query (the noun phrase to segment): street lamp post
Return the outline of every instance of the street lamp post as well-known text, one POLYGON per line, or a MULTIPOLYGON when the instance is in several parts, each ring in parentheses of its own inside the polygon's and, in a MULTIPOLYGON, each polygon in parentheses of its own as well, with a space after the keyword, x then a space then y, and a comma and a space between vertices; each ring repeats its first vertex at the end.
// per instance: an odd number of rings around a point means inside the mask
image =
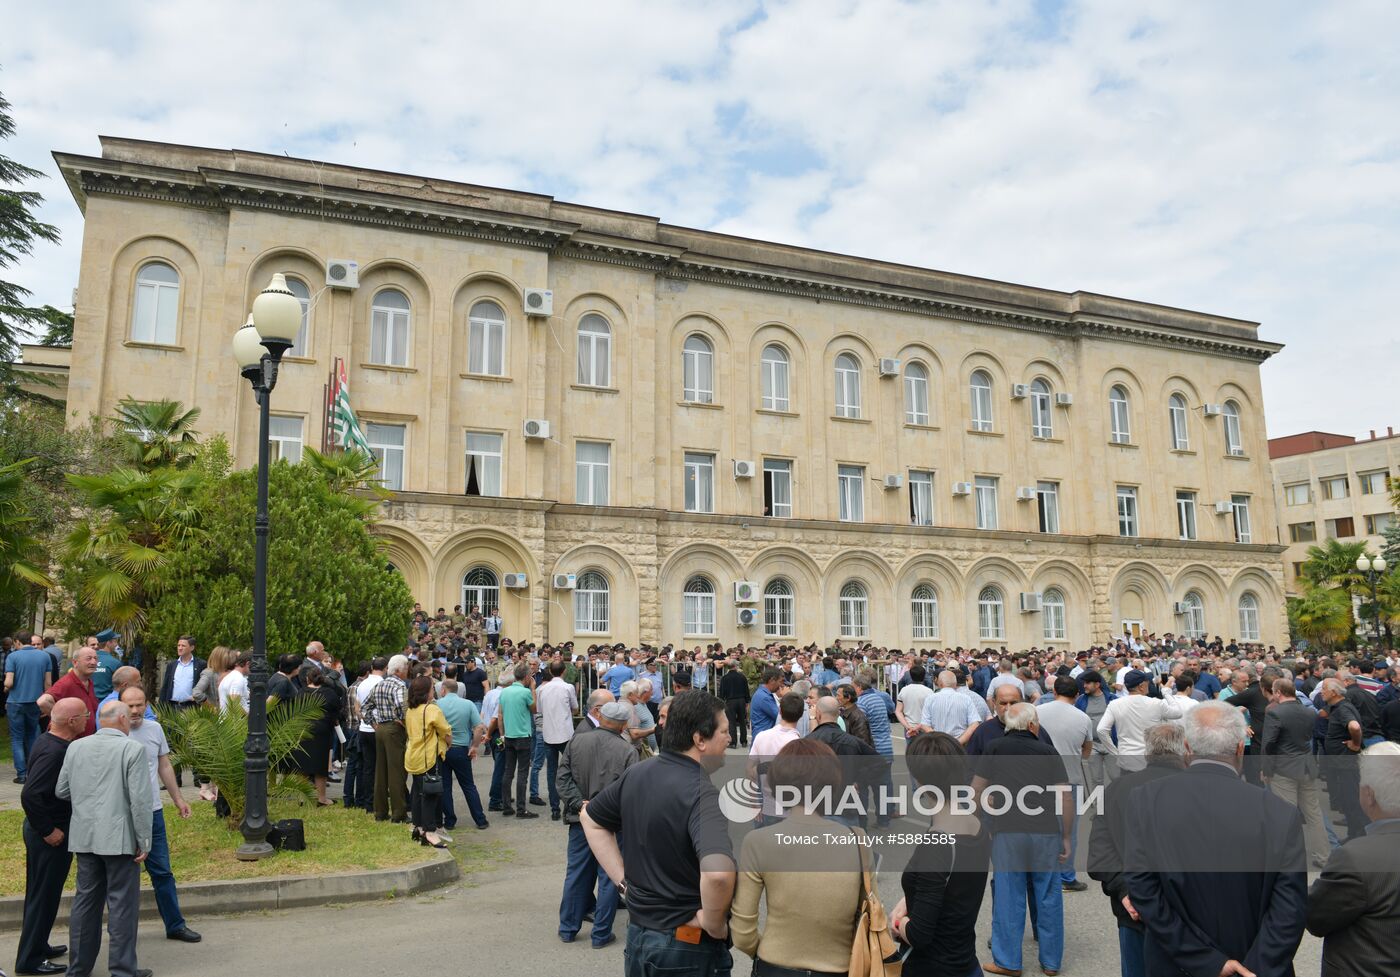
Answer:
POLYGON ((266 646, 266 603, 269 524, 268 513, 268 491, 270 395, 275 388, 280 362, 299 332, 302 313, 299 300, 289 291, 283 274, 274 274, 267 287, 256 297, 248 322, 235 333, 232 345, 242 376, 251 383, 259 411, 257 502, 255 522, 255 560, 252 655, 248 687, 248 734, 245 743, 245 808, 240 828, 244 840, 235 853, 240 860, 254 861, 272 854, 273 849, 266 839, 269 829, 267 795, 269 742, 266 708, 268 669, 266 646))
POLYGON ((1382 631, 1380 606, 1378 600, 1378 580, 1387 568, 1387 562, 1382 556, 1370 557, 1363 553, 1357 560, 1356 565, 1357 570, 1365 576, 1371 591, 1374 622, 1374 631, 1377 642, 1381 642, 1382 631))

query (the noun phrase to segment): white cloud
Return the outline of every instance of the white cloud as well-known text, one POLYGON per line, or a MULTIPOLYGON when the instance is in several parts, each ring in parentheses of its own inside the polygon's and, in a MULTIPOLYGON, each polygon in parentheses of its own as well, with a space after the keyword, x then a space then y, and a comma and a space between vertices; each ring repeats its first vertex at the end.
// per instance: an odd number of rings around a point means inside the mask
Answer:
MULTIPOLYGON (((1263 321, 1262 335, 1290 346, 1264 368, 1269 429, 1275 434, 1315 427, 1355 433, 1394 421, 1388 378, 1400 370, 1400 344, 1390 319, 1400 236, 1400 71, 1391 55, 1400 9, 1379 0, 1358 4, 998 3, 801 0, 608 3, 110 3, 34 5, 0 41, 0 88, 14 104, 20 134, 4 151, 53 173, 50 149, 95 153, 97 133, 262 150, 531 190, 699 226, 1036 285, 1111 293, 1263 321)), ((18 275, 40 300, 64 305, 76 278, 82 221, 61 183, 47 180, 45 216, 64 230, 63 246, 43 249, 18 275)))

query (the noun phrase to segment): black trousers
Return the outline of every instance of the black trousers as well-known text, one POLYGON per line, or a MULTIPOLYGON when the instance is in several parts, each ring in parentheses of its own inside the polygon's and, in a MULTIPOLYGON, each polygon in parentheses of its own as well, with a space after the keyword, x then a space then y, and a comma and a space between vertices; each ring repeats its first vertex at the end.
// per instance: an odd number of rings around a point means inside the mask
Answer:
POLYGON ((63 890, 73 859, 65 841, 57 847, 47 844, 25 819, 22 830, 26 851, 26 885, 22 927, 16 959, 16 970, 35 970, 46 961, 45 952, 51 944, 50 935, 58 911, 63 890))
POLYGON ((748 739, 747 719, 744 700, 732 699, 725 702, 726 713, 730 726, 730 740, 732 744, 747 745, 748 739))
POLYGON ((361 730, 355 733, 354 745, 360 756, 360 771, 359 778, 355 785, 356 789, 353 799, 353 806, 369 811, 373 811, 373 793, 375 778, 376 756, 375 733, 361 730))
POLYGON ((533 737, 507 738, 505 740, 505 764, 503 780, 502 806, 507 811, 515 809, 518 814, 527 811, 527 780, 533 752, 533 737), (515 801, 512 803, 512 780, 515 784, 515 801))

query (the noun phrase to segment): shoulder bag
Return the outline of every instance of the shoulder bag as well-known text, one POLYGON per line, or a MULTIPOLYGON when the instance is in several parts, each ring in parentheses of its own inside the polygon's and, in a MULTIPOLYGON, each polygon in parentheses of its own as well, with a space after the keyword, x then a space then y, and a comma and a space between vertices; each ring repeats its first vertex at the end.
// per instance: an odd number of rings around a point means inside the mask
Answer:
MULTIPOLYGON (((857 850, 861 871, 861 885, 860 902, 847 977, 901 977, 903 961, 886 961, 898 953, 898 948, 889 929, 889 920, 877 893, 872 875, 866 867, 863 845, 857 844, 857 850)), ((863 837, 862 832, 852 829, 858 840, 863 837)))

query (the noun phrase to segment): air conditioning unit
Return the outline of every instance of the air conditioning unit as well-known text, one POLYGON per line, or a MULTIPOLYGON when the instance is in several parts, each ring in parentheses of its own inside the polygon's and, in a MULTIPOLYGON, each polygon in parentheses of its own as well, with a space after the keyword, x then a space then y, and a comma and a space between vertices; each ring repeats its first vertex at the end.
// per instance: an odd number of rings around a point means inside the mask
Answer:
POLYGON ((955 496, 966 496, 972 493, 973 486, 971 482, 963 481, 953 483, 952 488, 952 494, 955 496))
POLYGON ((1073 403, 1073 395, 1070 393, 1062 393, 1055 393, 1055 405, 1061 407, 1070 407, 1073 403))
POLYGON ((755 461, 747 460, 734 459, 734 476, 736 479, 745 478, 752 478, 755 473, 755 461))
POLYGON ((550 316, 553 312, 553 296, 551 290, 543 289, 524 289, 524 305, 527 316, 550 316))
POLYGON ((759 584, 754 581, 734 581, 734 599, 737 604, 747 604, 756 603, 759 598, 759 584))
POLYGON ((1022 486, 1017 488, 1016 493, 1016 497, 1017 501, 1035 501, 1037 493, 1036 488, 1032 486, 1022 486))
POLYGON ((1011 385, 1011 395, 1013 399, 1026 399, 1029 395, 1030 389, 1029 384, 1019 383, 1011 385))
POLYGON ((1173 610, 1175 614, 1180 615, 1186 614, 1188 610, 1188 605, 1184 602, 1175 602, 1173 605, 1173 610))
POLYGON ((550 439, 550 421, 543 419, 527 419, 523 421, 522 429, 524 437, 529 440, 539 440, 550 439))
POLYGON ((358 265, 356 261, 345 259, 329 259, 326 264, 326 285, 335 288, 355 289, 359 287, 358 265))
POLYGON ((552 586, 554 590, 573 590, 576 586, 576 574, 570 573, 556 573, 552 575, 552 586))
POLYGON ((755 608, 745 607, 737 609, 736 618, 736 622, 739 627, 751 627, 757 624, 759 620, 759 611, 755 608))
POLYGON ((1231 501, 1217 501, 1214 505, 1214 511, 1218 514, 1223 515, 1232 514, 1233 506, 1231 501))
POLYGON ((884 476, 883 485, 885 489, 897 489, 901 487, 903 483, 903 476, 898 474, 888 474, 884 476))
POLYGON ((1042 611, 1042 594, 1033 592, 1024 592, 1020 594, 1020 610, 1024 613, 1033 613, 1042 611))
POLYGON ((882 377, 890 377, 899 375, 900 369, 900 360, 896 358, 890 358, 886 357, 879 360, 879 375, 882 377))
POLYGON ((1223 405, 1219 404, 1210 404, 1208 403, 1203 405, 1203 415, 1207 417, 1219 416, 1223 414, 1223 405))
POLYGON ((524 589, 528 587, 528 576, 524 573, 506 573, 502 575, 502 586, 507 589, 524 589))

